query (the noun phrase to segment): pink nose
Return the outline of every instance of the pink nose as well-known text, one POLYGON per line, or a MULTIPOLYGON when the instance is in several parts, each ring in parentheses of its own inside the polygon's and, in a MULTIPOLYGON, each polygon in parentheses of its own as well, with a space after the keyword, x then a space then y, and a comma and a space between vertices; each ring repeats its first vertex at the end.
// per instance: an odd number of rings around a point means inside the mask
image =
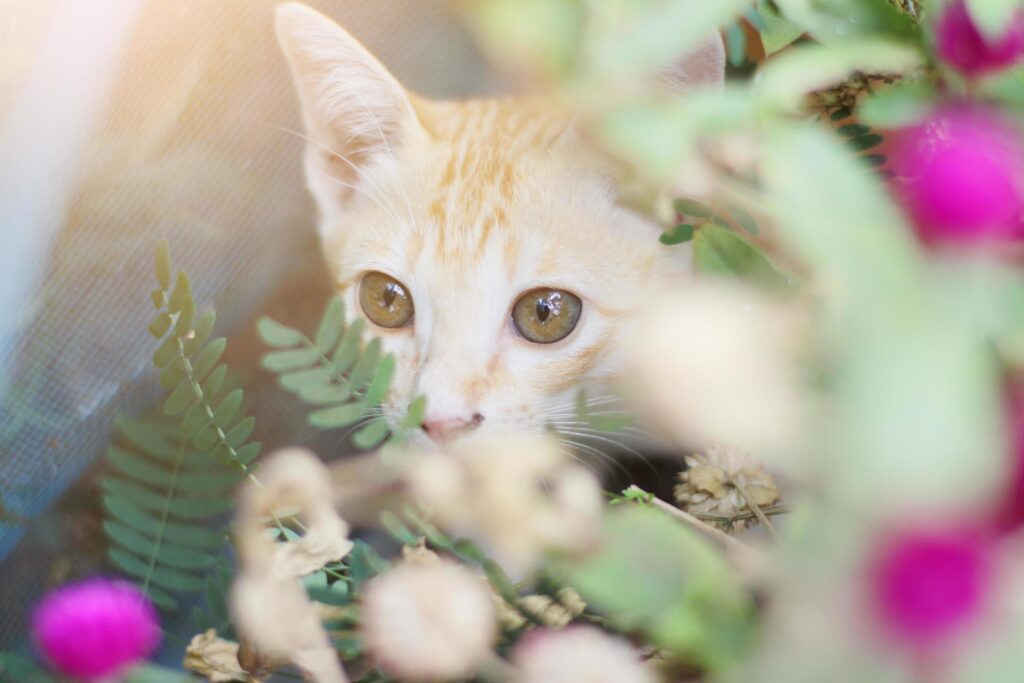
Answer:
POLYGON ((438 443, 445 443, 457 435, 471 431, 480 425, 484 418, 481 414, 475 413, 470 419, 445 417, 441 418, 427 418, 422 425, 423 431, 433 440, 438 443))

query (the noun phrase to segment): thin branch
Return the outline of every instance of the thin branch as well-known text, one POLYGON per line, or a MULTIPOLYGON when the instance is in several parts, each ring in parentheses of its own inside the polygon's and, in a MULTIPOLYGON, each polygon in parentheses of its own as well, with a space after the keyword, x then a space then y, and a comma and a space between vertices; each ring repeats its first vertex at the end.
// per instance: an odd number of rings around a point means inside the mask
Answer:
POLYGON ((757 518, 768 530, 771 535, 777 540, 781 540, 781 537, 768 518, 757 504, 747 493, 745 489, 732 474, 728 474, 730 482, 736 489, 744 499, 747 505, 757 518))

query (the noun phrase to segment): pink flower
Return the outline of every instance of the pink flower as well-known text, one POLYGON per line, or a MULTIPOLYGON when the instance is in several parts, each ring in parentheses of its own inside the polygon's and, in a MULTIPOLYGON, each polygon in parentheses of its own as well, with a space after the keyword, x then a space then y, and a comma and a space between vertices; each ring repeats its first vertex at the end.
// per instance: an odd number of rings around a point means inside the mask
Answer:
POLYGON ((931 650, 974 623, 984 610, 992 582, 993 567, 988 545, 979 536, 956 532, 913 531, 897 535, 882 543, 869 568, 868 580, 875 614, 891 634, 916 649, 931 650))
POLYGON ((37 647, 53 667, 65 675, 78 680, 93 681, 115 676, 150 655, 160 642, 161 634, 157 613, 147 596, 131 583, 105 579, 90 579, 56 589, 43 598, 32 614, 32 629, 37 647))
POLYGON ((992 42, 985 38, 971 19, 964 0, 951 0, 940 14, 935 28, 936 50, 940 59, 967 75, 975 75, 1004 68, 1021 60, 1024 55, 1024 12, 1018 12, 999 40, 992 42))
POLYGON ((921 123, 896 132, 891 137, 890 157, 894 189, 925 243, 944 243, 962 246, 1022 239, 1024 235, 1024 139, 1020 128, 992 110, 965 104, 954 104, 940 107, 921 123))

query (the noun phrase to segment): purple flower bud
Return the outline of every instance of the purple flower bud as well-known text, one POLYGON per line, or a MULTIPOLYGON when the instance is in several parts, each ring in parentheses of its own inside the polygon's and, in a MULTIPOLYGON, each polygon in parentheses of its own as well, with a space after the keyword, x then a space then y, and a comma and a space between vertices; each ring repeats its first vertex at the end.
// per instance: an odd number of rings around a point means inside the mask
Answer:
POLYGON ((873 561, 869 577, 875 612, 889 632, 912 647, 928 649, 942 643, 974 622, 984 611, 993 576, 989 548, 982 536, 957 532, 929 532, 917 531, 897 535, 883 543, 873 561))
POLYGON ((129 582, 104 579, 91 579, 58 588, 45 596, 35 609, 32 616, 32 630, 37 648, 51 665, 63 674, 77 680, 94 681, 118 675, 132 665, 148 657, 159 644, 161 633, 156 609, 146 595, 129 582))
POLYGON ((940 14, 935 28, 936 48, 938 57, 966 75, 976 75, 1004 68, 1021 60, 1024 55, 1024 12, 1018 12, 1000 39, 990 42, 979 30, 972 20, 964 0, 951 0, 940 14))
POLYGON ((953 104, 940 107, 921 123, 896 132, 890 136, 890 157, 894 188, 925 243, 945 242, 960 245, 1020 240, 1024 235, 1024 137, 1020 128, 995 111, 966 104, 953 104))

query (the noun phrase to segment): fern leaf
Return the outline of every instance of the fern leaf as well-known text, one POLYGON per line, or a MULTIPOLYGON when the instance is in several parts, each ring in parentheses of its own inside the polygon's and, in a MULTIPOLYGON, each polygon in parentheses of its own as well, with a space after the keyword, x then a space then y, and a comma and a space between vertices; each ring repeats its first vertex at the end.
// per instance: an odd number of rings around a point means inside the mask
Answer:
POLYGON ((153 363, 161 369, 160 384, 171 392, 161 408, 166 417, 158 420, 121 419, 116 424, 115 439, 108 451, 109 473, 102 479, 103 502, 107 515, 103 526, 110 540, 109 559, 118 569, 136 580, 160 607, 171 609, 177 605, 176 593, 204 590, 217 549, 224 545, 225 535, 220 525, 210 523, 231 508, 231 493, 260 451, 260 443, 248 442, 255 429, 255 419, 240 414, 244 396, 240 388, 227 389, 228 366, 218 364, 227 344, 223 337, 209 341, 217 317, 211 309, 198 316, 188 277, 179 271, 170 294, 171 274, 169 251, 163 242, 156 254, 157 288, 150 294, 158 313, 148 329, 161 340, 153 356, 153 363))
MULTIPOLYGON (((273 348, 262 357, 262 367, 278 375, 278 382, 284 388, 297 394, 301 400, 318 408, 307 416, 310 426, 326 429, 347 427, 359 422, 385 399, 395 372, 395 359, 383 353, 381 339, 373 338, 364 346, 362 341, 366 323, 359 317, 346 327, 344 302, 336 296, 328 304, 312 340, 301 332, 266 318, 259 319, 258 330, 265 343, 273 348)), ((364 449, 375 448, 389 438, 393 440, 422 423, 425 402, 420 396, 410 407, 410 412, 393 432, 383 420, 375 420, 359 429, 353 437, 354 444, 364 449)))

